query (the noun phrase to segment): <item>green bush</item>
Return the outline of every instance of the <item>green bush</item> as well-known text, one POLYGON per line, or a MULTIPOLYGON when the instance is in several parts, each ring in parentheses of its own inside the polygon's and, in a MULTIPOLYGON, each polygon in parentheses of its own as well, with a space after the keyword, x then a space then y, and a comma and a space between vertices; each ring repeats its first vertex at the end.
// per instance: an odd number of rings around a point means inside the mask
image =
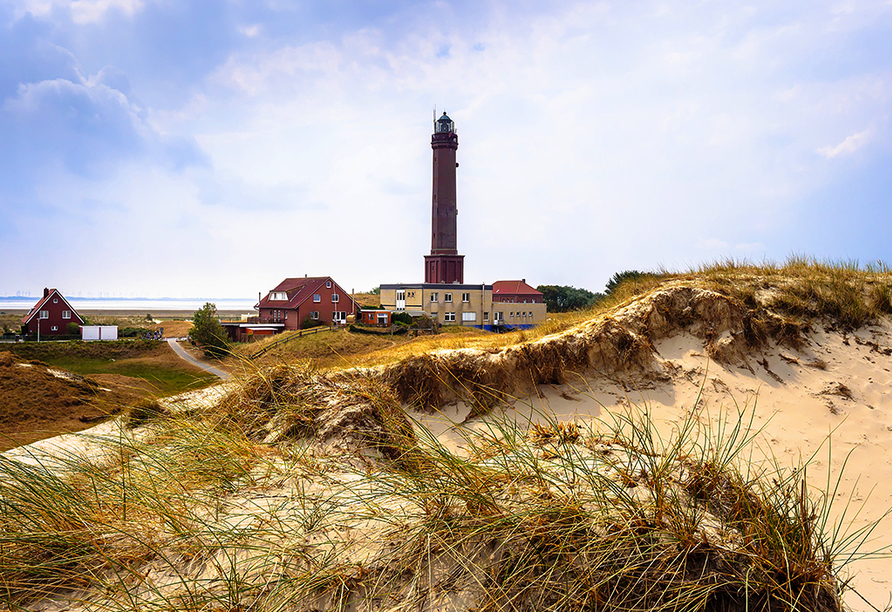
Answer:
POLYGON ((195 312, 192 319, 193 325, 190 335, 191 339, 202 348, 206 356, 217 358, 221 357, 229 352, 229 345, 226 332, 219 320, 215 304, 207 302, 202 308, 195 312))

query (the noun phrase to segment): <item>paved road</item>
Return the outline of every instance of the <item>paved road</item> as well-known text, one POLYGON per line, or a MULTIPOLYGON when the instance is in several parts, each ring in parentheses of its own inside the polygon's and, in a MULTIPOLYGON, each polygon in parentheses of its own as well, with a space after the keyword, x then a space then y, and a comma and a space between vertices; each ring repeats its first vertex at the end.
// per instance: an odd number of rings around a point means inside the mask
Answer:
POLYGON ((169 346, 170 346, 178 356, 192 364, 197 366, 219 377, 220 379, 225 380, 231 378, 231 374, 225 371, 200 361, 191 356, 189 353, 178 344, 177 339, 171 338, 167 339, 169 346))

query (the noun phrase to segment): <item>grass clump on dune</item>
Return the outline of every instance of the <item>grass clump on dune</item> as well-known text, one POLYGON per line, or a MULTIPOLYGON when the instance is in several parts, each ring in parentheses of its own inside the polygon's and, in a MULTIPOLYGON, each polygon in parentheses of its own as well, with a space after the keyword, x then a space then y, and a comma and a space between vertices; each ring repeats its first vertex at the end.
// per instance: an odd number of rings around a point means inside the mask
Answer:
POLYGON ((68 600, 74 609, 133 610, 277 610, 354 609, 555 610, 839 610, 839 561, 869 535, 869 527, 844 538, 826 524, 828 496, 811 498, 803 470, 753 473, 740 461, 755 436, 745 415, 733 415, 726 427, 710 431, 689 418, 669 438, 660 438, 647 412, 624 414, 591 430, 573 423, 530 424, 505 418, 489 418, 480 432, 466 431, 465 453, 450 452, 423 428, 405 429, 405 421, 380 420, 392 446, 386 453, 375 436, 363 437, 371 412, 354 421, 356 438, 322 435, 339 387, 345 400, 386 411, 391 398, 380 387, 315 382, 309 374, 277 371, 253 380, 219 406, 188 415, 155 414, 144 439, 127 432, 93 441, 102 452, 91 461, 72 455, 29 466, 5 458, 0 465, 0 594, 9 606, 27 606, 44 599, 68 600), (300 413, 303 426, 266 443, 262 422, 282 412, 300 413))

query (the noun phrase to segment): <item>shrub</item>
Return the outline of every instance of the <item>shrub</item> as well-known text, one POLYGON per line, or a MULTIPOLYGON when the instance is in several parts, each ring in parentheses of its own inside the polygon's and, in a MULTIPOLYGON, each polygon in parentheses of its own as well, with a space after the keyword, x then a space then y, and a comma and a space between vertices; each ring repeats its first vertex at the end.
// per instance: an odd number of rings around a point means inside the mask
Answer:
POLYGON ((200 345, 206 356, 217 358, 221 357, 229 352, 229 346, 226 332, 220 323, 215 304, 207 302, 202 308, 195 312, 192 319, 194 325, 189 335, 193 341, 200 345))

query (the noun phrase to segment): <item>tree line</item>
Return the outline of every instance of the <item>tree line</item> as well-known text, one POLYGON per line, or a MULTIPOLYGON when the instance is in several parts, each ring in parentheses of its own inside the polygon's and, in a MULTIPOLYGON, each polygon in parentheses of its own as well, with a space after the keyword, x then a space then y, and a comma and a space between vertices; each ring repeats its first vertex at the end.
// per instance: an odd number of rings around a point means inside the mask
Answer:
POLYGON ((642 272, 635 270, 630 270, 615 273, 606 284, 605 292, 593 292, 583 288, 576 288, 572 286, 552 285, 540 285, 535 288, 542 293, 548 312, 566 312, 590 308, 614 294, 621 284, 628 281, 634 281, 655 276, 651 273, 642 272))

